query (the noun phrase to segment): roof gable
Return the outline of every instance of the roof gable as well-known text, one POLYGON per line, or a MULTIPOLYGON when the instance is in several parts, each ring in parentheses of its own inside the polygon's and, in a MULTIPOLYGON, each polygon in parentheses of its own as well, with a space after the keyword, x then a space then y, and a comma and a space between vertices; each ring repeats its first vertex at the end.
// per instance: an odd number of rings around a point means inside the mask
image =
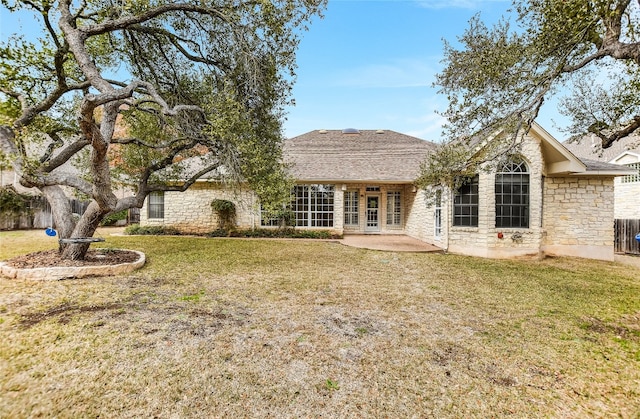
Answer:
POLYGON ((540 144, 546 167, 546 176, 562 175, 583 176, 619 176, 629 174, 626 168, 604 162, 577 156, 545 130, 538 124, 534 122, 531 127, 530 134, 540 140, 540 144))

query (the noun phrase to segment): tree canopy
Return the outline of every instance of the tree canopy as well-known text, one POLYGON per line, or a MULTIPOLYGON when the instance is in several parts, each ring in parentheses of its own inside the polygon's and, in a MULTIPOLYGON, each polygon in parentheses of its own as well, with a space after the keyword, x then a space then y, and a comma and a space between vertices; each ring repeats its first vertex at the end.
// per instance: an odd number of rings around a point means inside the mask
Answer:
MULTIPOLYGON (((295 77, 295 53, 301 33, 314 15, 320 14, 327 0, 186 0, 179 2, 160 0, 0 0, 1 6, 11 12, 32 13, 42 25, 36 42, 18 34, 0 42, 0 139, 3 154, 10 157, 23 186, 38 188, 50 203, 60 237, 90 237, 106 213, 141 206, 151 191, 184 191, 201 176, 212 171, 225 180, 246 180, 265 203, 275 205, 288 193, 288 180, 281 162, 281 123, 295 77), (72 190, 91 199, 91 204, 79 221, 74 221, 65 191, 72 190), (133 194, 118 198, 114 192, 120 182, 132 188, 133 194), (63 170, 72 162, 86 163, 80 174, 63 170)), ((83 258, 87 245, 62 248, 66 257, 83 258)))
POLYGON ((423 184, 454 184, 453 180, 477 171, 477 167, 492 161, 517 149, 519 136, 528 131, 546 100, 560 92, 570 91, 561 101, 561 112, 571 118, 571 125, 565 129, 574 137, 590 133, 600 137, 603 149, 640 128, 640 25, 640 2, 628 0, 514 0, 509 16, 488 28, 478 15, 472 18, 466 31, 458 39, 459 46, 445 41, 444 52, 444 69, 437 77, 436 83, 449 100, 446 116, 445 136, 447 140, 440 153, 427 162, 421 180, 423 184), (479 141, 483 144, 483 153, 477 153, 479 141))

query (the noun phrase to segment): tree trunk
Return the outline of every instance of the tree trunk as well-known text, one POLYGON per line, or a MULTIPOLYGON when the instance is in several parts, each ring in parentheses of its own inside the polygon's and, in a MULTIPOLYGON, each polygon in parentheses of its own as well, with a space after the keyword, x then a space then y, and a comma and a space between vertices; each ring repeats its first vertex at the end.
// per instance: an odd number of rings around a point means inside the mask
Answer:
MULTIPOLYGON (((61 237, 64 238, 88 238, 92 237, 106 214, 110 213, 110 209, 102 210, 96 201, 92 201, 78 222, 69 237, 61 237)), ((63 259, 78 260, 83 260, 89 248, 90 243, 69 243, 61 245, 61 255, 63 259)))
POLYGON ((75 226, 72 216, 72 209, 68 198, 60 186, 45 186, 39 188, 42 193, 47 200, 50 206, 52 214, 53 222, 58 233, 58 237, 65 238, 70 237, 75 226))

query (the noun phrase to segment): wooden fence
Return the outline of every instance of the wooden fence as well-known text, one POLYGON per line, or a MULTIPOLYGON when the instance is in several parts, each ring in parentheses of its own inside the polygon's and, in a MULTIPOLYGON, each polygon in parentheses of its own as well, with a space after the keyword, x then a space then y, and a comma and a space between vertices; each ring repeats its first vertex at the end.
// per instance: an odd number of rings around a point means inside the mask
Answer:
POLYGON ((634 238, 640 231, 640 219, 616 219, 614 224, 615 238, 615 253, 622 253, 640 255, 640 243, 634 238))

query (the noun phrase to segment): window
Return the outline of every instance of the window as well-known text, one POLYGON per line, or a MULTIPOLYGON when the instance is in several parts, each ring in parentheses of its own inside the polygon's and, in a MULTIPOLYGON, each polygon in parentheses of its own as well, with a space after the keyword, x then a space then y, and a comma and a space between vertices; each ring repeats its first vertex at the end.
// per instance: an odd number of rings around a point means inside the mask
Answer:
POLYGON ((460 187, 454 198, 454 207, 453 226, 467 226, 478 227, 478 211, 479 177, 478 174, 460 187))
POLYGON ((295 218, 295 225, 301 227, 333 227, 334 211, 334 185, 295 185, 294 190, 292 204, 292 208, 295 218))
POLYGON ((435 201, 434 224, 434 236, 438 238, 442 236, 442 190, 436 190, 435 195, 435 201))
POLYGON ((152 191, 148 196, 148 219, 160 219, 164 218, 164 191, 152 191))
POLYGON ((398 190, 393 192, 387 192, 387 226, 401 226, 401 194, 398 190))
POLYGON ((496 215, 495 226, 507 228, 529 228, 529 175, 527 167, 523 161, 519 160, 513 160, 506 163, 496 175, 495 187, 496 215))
POLYGON ((637 173, 633 175, 629 175, 623 176, 621 182, 624 183, 636 183, 640 182, 640 162, 638 163, 633 163, 625 165, 627 166, 631 169, 635 169, 637 173))
POLYGON ((355 226, 359 225, 359 191, 346 191, 344 194, 344 225, 349 226, 355 226))

